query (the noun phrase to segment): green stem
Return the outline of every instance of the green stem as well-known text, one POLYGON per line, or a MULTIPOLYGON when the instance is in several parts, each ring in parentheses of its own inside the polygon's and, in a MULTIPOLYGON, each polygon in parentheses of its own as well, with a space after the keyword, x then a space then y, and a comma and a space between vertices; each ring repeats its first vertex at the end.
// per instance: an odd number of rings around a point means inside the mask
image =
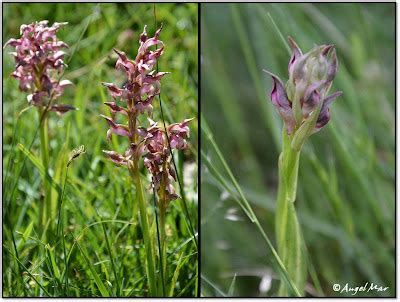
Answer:
POLYGON ((139 208, 141 225, 144 239, 145 251, 147 262, 146 260, 148 281, 149 283, 150 295, 154 297, 157 295, 156 275, 155 266, 155 257, 154 253, 153 242, 150 235, 150 230, 147 212, 144 195, 143 189, 140 177, 140 173, 138 167, 137 166, 133 167, 130 167, 130 172, 136 184, 137 199, 139 203, 139 208))
MULTIPOLYGON (((160 215, 160 234, 161 250, 161 254, 160 256, 162 264, 162 271, 163 277, 167 275, 166 269, 167 269, 166 261, 167 263, 166 248, 166 234, 165 230, 166 222, 166 208, 164 207, 162 208, 161 208, 159 213, 160 215)), ((165 280, 162 280, 163 284, 165 284, 165 280)))
POLYGON ((294 99, 292 103, 293 108, 293 112, 296 123, 297 126, 301 124, 302 118, 302 111, 300 101, 300 97, 298 89, 295 89, 294 95, 294 99))
MULTIPOLYGON (((299 223, 297 217, 294 203, 296 199, 300 151, 294 150, 291 146, 291 142, 293 137, 288 135, 284 127, 283 134, 283 150, 279 158, 279 184, 277 202, 276 218, 275 218, 278 252, 290 276, 302 295, 304 292, 306 277, 306 262, 304 250, 304 246, 299 223)), ((279 290, 279 296, 287 296, 289 292, 283 281, 279 290)))
POLYGON ((40 219, 42 228, 47 222, 47 220, 52 218, 51 213, 51 187, 47 176, 49 167, 49 159, 48 136, 48 122, 47 118, 46 113, 39 109, 39 124, 42 117, 43 120, 40 126, 40 143, 42 164, 44 168, 45 173, 43 177, 44 197, 43 202, 40 207, 41 215, 41 219, 40 219))
POLYGON ((65 242, 65 236, 63 228, 64 220, 64 213, 62 213, 63 218, 62 219, 62 224, 61 229, 62 227, 61 233, 63 245, 64 262, 65 270, 64 274, 65 284, 65 295, 67 298, 69 294, 68 275, 68 270, 69 272, 68 266, 68 262, 66 249, 65 242))

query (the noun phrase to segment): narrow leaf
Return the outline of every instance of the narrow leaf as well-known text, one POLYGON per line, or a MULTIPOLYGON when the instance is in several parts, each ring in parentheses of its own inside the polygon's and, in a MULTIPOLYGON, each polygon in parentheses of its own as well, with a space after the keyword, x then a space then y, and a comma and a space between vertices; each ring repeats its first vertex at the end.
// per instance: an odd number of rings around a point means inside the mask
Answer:
POLYGON ((90 261, 87 255, 84 250, 79 243, 78 240, 75 239, 75 243, 76 243, 83 257, 85 262, 89 268, 91 273, 98 288, 103 298, 104 297, 110 297, 109 293, 104 285, 101 280, 94 267, 90 261))
POLYGON ((26 242, 30 235, 33 229, 34 221, 32 221, 28 226, 24 232, 23 235, 23 240, 26 242))

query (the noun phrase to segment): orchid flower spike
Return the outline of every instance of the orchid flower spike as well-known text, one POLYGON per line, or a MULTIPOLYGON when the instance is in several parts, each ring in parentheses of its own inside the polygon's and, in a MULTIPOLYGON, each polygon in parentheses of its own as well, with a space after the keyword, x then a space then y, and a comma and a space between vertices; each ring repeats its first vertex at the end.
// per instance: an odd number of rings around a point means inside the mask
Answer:
POLYGON ((342 92, 338 91, 328 96, 328 94, 338 69, 338 63, 336 51, 333 45, 318 45, 305 54, 301 50, 293 39, 289 36, 288 40, 292 50, 292 54, 288 66, 289 78, 285 86, 279 77, 268 71, 263 70, 272 77, 273 83, 271 94, 271 100, 273 104, 277 109, 285 124, 287 134, 291 135, 300 131, 306 131, 307 133, 300 135, 305 138, 318 131, 329 122, 330 118, 329 106, 342 92))
POLYGON ((55 105, 48 107, 49 99, 55 100, 63 94, 65 88, 73 84, 67 80, 60 80, 59 76, 66 65, 64 62, 64 57, 65 53, 62 49, 69 48, 67 44, 57 39, 57 33, 67 22, 55 23, 51 26, 48 25, 48 20, 21 25, 20 30, 21 37, 18 39, 10 39, 3 47, 10 46, 16 49, 11 53, 16 61, 15 70, 11 75, 19 81, 19 87, 21 91, 25 91, 30 93, 27 97, 29 104, 40 108, 45 108, 60 115, 77 108, 72 106, 63 104, 55 105))
POLYGON ((164 196, 167 202, 179 197, 175 192, 173 184, 176 179, 175 171, 171 164, 171 150, 177 149, 182 150, 188 147, 187 139, 190 131, 188 124, 193 119, 187 119, 180 123, 171 124, 166 130, 148 117, 149 125, 145 127, 139 123, 144 120, 137 118, 144 113, 151 114, 153 109, 152 104, 155 97, 160 94, 161 80, 168 72, 156 72, 154 69, 158 60, 164 51, 164 44, 159 38, 162 28, 157 29, 153 37, 148 38, 146 25, 139 39, 139 48, 135 60, 130 60, 122 50, 113 49, 118 57, 115 68, 123 70, 128 80, 122 87, 112 83, 102 83, 108 89, 113 101, 103 103, 110 108, 111 117, 100 115, 108 122, 107 140, 111 140, 113 134, 126 137, 130 143, 128 148, 122 155, 115 151, 103 150, 108 159, 119 166, 125 166, 129 168, 135 166, 140 159, 144 159, 144 165, 151 174, 152 178, 152 186, 160 196, 164 196), (119 124, 115 122, 117 114, 128 120, 126 124, 119 124))

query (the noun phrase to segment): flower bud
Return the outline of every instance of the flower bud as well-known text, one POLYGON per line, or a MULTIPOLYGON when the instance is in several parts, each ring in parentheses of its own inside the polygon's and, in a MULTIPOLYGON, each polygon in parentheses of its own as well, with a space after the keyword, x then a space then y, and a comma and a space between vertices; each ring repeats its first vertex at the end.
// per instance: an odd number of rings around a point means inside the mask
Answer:
POLYGON ((295 62, 302 56, 302 52, 300 48, 299 48, 294 40, 290 37, 288 37, 289 44, 290 44, 293 50, 293 52, 291 58, 289 62, 288 69, 290 74, 292 71, 292 69, 295 62))
POLYGON ((330 118, 329 106, 336 98, 342 94, 342 92, 340 91, 338 91, 336 92, 324 99, 323 104, 320 111, 317 121, 316 125, 316 129, 318 130, 323 127, 323 126, 329 122, 330 118))
MULTIPOLYGON (((314 133, 322 127, 330 120, 329 104, 342 93, 337 92, 329 96, 327 96, 337 71, 338 65, 336 51, 333 45, 322 45, 316 46, 308 52, 304 54, 293 39, 289 36, 288 40, 293 52, 288 65, 289 79, 285 86, 279 78, 270 72, 266 71, 273 79, 273 85, 271 93, 271 100, 273 104, 277 109, 285 124, 287 132, 290 135, 295 132, 308 120, 313 123, 314 133), (315 112, 315 118, 310 117, 315 112)), ((301 129, 310 128, 308 126, 301 129)), ((308 135, 301 135, 305 137, 308 135)))
POLYGON ((291 106, 291 103, 288 98, 283 84, 281 80, 275 75, 265 70, 263 70, 272 76, 273 82, 273 87, 271 93, 271 100, 277 109, 283 120, 286 126, 288 134, 292 134, 295 124, 295 122, 291 106))

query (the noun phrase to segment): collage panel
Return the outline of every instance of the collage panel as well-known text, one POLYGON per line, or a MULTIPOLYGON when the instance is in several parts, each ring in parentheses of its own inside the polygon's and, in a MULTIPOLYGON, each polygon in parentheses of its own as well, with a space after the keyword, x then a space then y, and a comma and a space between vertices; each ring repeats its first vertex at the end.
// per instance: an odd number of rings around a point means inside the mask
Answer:
POLYGON ((396 3, 202 3, 201 9, 201 296, 208 297, 391 297, 396 296, 395 175, 395 43, 396 3))
POLYGON ((60 2, 2 3, 2 298, 146 298, 193 299, 270 298, 379 298, 396 296, 396 115, 396 3, 334 3, 298 2, 285 3, 161 2, 60 2))
POLYGON ((144 297, 195 297, 199 295, 198 276, 198 86, 198 4, 192 3, 3 3, 3 81, 2 108, 3 112, 2 229, 2 293, 3 297, 81 298, 144 297))

